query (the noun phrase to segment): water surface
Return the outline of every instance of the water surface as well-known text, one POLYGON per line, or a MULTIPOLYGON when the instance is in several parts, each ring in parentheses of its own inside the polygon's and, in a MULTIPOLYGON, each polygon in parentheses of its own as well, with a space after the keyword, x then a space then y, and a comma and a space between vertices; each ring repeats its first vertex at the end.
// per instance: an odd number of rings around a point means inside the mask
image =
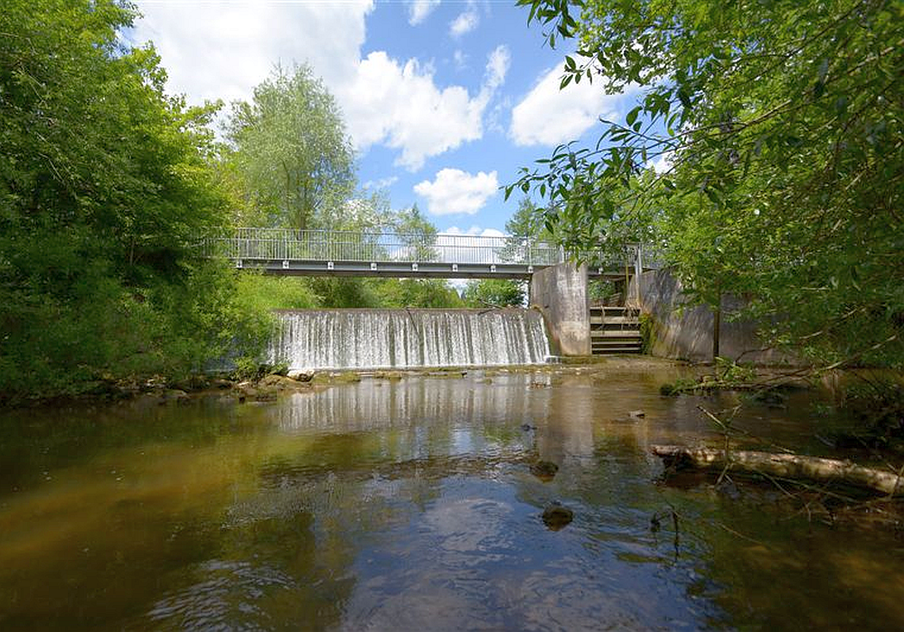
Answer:
MULTIPOLYGON (((697 405, 720 411, 736 404, 733 398, 660 397, 657 387, 680 369, 642 362, 575 374, 470 372, 463 380, 411 376, 397 382, 369 379, 264 404, 236 404, 211 397, 181 406, 120 405, 6 413, 0 422, 0 629, 158 629, 219 627, 227 629, 448 630, 475 629, 560 630, 598 629, 801 628, 900 629, 904 623, 904 551, 895 533, 830 527, 790 508, 775 488, 716 486, 704 480, 688 486, 663 485, 661 464, 649 454, 648 445, 719 440, 697 405), (575 521, 560 531, 548 531, 539 515, 555 500, 575 511, 575 521), (528 469, 539 458, 561 466, 553 481, 540 481, 528 469), (643 421, 629 421, 628 412, 644 409, 643 421), (670 511, 680 516, 676 534, 670 511)), ((821 450, 812 433, 818 425, 805 394, 793 397, 784 410, 752 405, 739 412, 734 424, 770 442, 807 452, 821 450)))

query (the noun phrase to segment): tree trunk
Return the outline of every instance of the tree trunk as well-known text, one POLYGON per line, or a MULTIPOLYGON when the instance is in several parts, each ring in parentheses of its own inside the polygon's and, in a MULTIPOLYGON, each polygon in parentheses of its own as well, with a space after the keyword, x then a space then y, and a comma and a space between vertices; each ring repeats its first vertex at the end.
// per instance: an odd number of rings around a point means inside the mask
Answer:
POLYGON ((895 496, 904 495, 904 478, 897 474, 857 465, 847 461, 796 455, 749 451, 729 451, 727 460, 725 450, 662 445, 652 445, 651 452, 661 458, 666 465, 681 468, 712 469, 720 470, 728 466, 729 471, 766 474, 772 476, 794 479, 805 479, 821 482, 838 482, 895 496))

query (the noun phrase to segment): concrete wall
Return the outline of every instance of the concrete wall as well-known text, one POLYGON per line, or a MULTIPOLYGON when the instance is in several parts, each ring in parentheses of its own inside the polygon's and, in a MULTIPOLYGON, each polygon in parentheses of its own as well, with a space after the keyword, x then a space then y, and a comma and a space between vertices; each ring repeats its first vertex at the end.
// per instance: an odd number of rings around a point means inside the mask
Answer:
POLYGON ((571 264, 563 263, 537 271, 532 276, 530 284, 530 305, 540 310, 544 316, 549 334, 552 352, 557 355, 568 356, 590 355, 591 351, 590 328, 587 289, 588 276, 586 266, 577 267, 571 264))
MULTIPOLYGON (((628 294, 628 304, 653 317, 653 338, 652 355, 701 361, 712 359, 712 346, 713 316, 711 310, 704 306, 682 308, 685 301, 680 282, 666 269, 642 273, 640 277, 640 303, 637 304, 637 279, 632 279, 628 294)), ((732 321, 730 317, 744 306, 743 301, 735 297, 725 295, 722 302, 722 312, 720 343, 720 356, 737 360, 762 364, 778 364, 795 363, 793 358, 773 350, 762 350, 765 345, 756 332, 756 324, 748 320, 732 321)))

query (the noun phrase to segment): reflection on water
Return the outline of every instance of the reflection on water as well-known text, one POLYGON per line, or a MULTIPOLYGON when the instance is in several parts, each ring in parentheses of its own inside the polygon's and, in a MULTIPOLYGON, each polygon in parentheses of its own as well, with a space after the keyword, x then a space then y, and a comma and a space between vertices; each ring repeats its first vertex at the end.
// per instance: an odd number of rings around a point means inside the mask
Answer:
MULTIPOLYGON (((684 489, 659 484, 661 465, 648 452, 649 443, 717 440, 697 405, 717 410, 735 406, 734 398, 660 398, 657 385, 676 376, 671 367, 604 367, 580 374, 497 374, 489 384, 478 371, 463 379, 407 378, 399 382, 369 380, 261 405, 233 405, 211 399, 179 407, 120 406, 6 414, 0 424, 0 629, 53 628, 432 629, 550 629, 750 627, 845 627, 892 629, 904 625, 904 581, 898 573, 904 554, 893 534, 833 530, 790 513, 774 490, 697 485, 684 489), (549 531, 539 516, 551 501, 574 510, 574 521, 559 532, 549 531), (530 465, 540 459, 560 465, 551 481, 532 475, 530 465), (681 517, 676 535, 670 518, 651 530, 651 517, 673 510, 681 517), (640 408, 647 416, 632 422, 627 413, 640 408)), ((816 449, 804 393, 782 410, 753 406, 741 410, 735 425, 769 441, 804 451, 816 449)))

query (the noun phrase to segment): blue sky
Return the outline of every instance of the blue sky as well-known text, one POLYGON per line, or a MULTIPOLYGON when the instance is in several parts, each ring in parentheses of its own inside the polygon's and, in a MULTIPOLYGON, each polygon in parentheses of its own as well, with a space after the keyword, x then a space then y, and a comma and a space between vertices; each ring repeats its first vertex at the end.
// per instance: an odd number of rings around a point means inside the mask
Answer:
POLYGON ((284 0, 137 0, 143 14, 130 38, 135 42, 153 41, 169 74, 169 91, 185 94, 189 101, 249 99, 254 85, 265 79, 275 64, 309 63, 338 101, 359 157, 359 183, 387 191, 394 209, 417 204, 441 231, 487 233, 501 230, 518 203, 516 197, 505 203, 499 187, 515 180, 518 169, 548 155, 556 144, 577 138, 594 138, 601 130, 597 117, 620 118, 630 109, 631 95, 606 96, 598 82, 557 90, 563 58, 570 50, 549 50, 538 27, 527 27, 527 10, 515 7, 513 2, 418 0, 397 2, 284 0))

